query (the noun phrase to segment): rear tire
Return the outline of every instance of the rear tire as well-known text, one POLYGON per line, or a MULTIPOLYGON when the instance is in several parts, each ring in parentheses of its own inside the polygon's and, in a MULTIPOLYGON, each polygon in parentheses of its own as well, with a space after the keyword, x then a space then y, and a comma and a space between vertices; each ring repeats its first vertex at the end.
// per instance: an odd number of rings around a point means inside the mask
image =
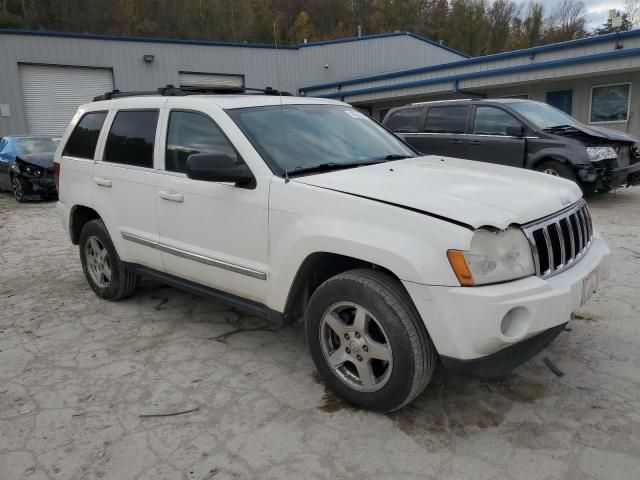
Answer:
POLYGON ((554 160, 546 161, 537 166, 536 170, 542 173, 560 177, 578 183, 577 177, 572 167, 564 163, 554 160))
POLYGON ((81 263, 87 281, 95 293, 101 298, 107 300, 117 300, 125 298, 133 294, 139 283, 139 276, 127 270, 123 263, 120 259, 102 220, 97 219, 86 223, 81 232, 79 243, 81 263))
POLYGON ((316 367, 331 388, 349 403, 364 408, 384 412, 397 410, 410 402, 423 391, 431 379, 436 363, 436 351, 423 323, 410 298, 400 283, 389 275, 374 270, 358 269, 339 274, 326 281, 313 293, 306 312, 305 325, 307 344, 316 367))

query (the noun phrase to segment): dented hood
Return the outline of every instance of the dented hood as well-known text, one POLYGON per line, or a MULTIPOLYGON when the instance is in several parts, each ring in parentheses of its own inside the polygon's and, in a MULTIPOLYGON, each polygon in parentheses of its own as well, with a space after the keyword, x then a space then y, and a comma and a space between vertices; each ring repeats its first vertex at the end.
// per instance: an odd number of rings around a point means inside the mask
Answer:
POLYGON ((475 228, 489 226, 503 229, 512 224, 523 224, 552 214, 579 200, 582 196, 581 191, 577 185, 570 181, 522 169, 459 159, 435 156, 425 156, 373 165, 294 178, 293 181, 416 210, 475 228))
MULTIPOLYGON (((588 126, 581 124, 575 124, 577 125, 572 125, 575 129, 582 133, 595 138, 603 139, 609 141, 631 143, 640 142, 640 140, 634 136, 625 132, 623 132, 607 128, 594 126, 588 126)), ((559 132, 554 132, 555 135, 564 136, 562 135, 572 136, 571 130, 568 130, 566 134, 559 132)))
POLYGON ((47 169, 53 169, 54 158, 54 154, 52 153, 50 154, 33 154, 27 155, 25 154, 16 156, 17 160, 47 169))

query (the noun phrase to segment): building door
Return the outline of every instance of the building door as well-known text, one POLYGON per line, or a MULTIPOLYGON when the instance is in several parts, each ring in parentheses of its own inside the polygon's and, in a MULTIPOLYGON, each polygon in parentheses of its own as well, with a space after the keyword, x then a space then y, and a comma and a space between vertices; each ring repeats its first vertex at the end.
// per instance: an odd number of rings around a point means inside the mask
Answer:
POLYGON ((27 133, 37 135, 62 135, 77 109, 79 105, 89 102, 96 96, 114 89, 113 76, 111 69, 90 68, 42 65, 34 65, 20 64, 19 73, 22 89, 27 129, 27 133))
POLYGON ((546 103, 570 115, 572 114, 572 90, 563 90, 559 91, 553 91, 547 92, 546 97, 546 103))

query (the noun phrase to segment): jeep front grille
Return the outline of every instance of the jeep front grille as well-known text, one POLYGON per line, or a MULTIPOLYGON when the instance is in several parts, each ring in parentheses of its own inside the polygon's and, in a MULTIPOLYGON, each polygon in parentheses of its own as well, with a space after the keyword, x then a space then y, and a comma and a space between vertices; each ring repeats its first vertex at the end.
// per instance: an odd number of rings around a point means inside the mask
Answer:
POLYGON ((526 224, 522 228, 531 246, 537 275, 543 278, 547 278, 557 274, 572 266, 583 258, 591 245, 593 234, 591 217, 585 201, 581 200, 565 210, 551 216, 526 224))

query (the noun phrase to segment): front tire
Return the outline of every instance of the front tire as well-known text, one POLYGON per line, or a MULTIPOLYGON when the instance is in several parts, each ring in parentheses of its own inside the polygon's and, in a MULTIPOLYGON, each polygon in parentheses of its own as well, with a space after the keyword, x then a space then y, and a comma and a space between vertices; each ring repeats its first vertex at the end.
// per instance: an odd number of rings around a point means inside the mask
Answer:
POLYGON ((542 173, 548 174, 552 176, 560 177, 578 183, 577 177, 572 167, 559 161, 552 160, 550 161, 546 161, 537 166, 536 170, 542 173))
POLYGON ((23 179, 18 176, 13 176, 11 181, 12 189, 15 198, 18 203, 25 203, 26 201, 25 184, 23 179))
POLYGON ((95 293, 101 298, 107 300, 117 300, 128 297, 134 293, 139 283, 139 276, 128 271, 119 257, 102 220, 92 220, 85 225, 81 231, 79 244, 82 267, 87 281, 95 293))
POLYGON ((364 408, 384 412, 396 410, 407 404, 423 391, 431 379, 436 363, 436 350, 417 311, 408 295, 399 282, 390 276, 374 270, 358 269, 337 275, 324 282, 312 295, 306 312, 305 325, 308 348, 315 365, 330 387, 349 403, 364 408))

